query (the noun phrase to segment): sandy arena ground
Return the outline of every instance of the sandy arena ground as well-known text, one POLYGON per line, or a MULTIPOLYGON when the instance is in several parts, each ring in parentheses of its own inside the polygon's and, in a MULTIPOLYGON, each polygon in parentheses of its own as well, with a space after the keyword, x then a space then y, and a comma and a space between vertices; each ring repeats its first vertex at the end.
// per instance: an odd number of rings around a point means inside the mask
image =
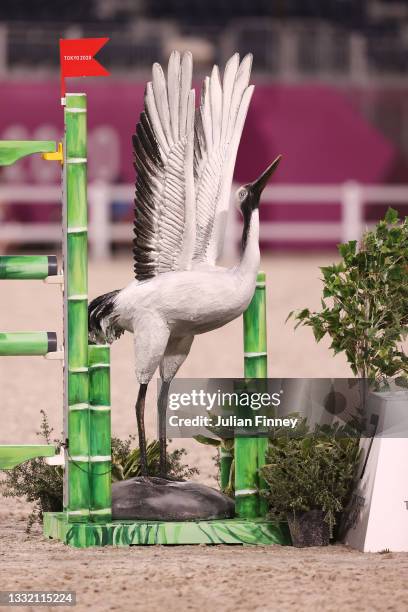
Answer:
MULTIPOLYGON (((380 611, 408 611, 408 594, 405 586, 408 568, 408 554, 361 554, 341 546, 304 550, 276 547, 166 547, 84 550, 69 549, 57 542, 44 542, 39 527, 27 538, 24 528, 27 505, 0 498, 0 590, 34 589, 77 590, 77 610, 142 610, 147 612, 197 610, 208 607, 231 611, 265 610, 380 611)), ((325 340, 317 346, 310 329, 299 329, 295 334, 292 323, 284 324, 288 311, 301 306, 319 307, 321 287, 318 266, 333 262, 333 254, 264 257, 262 267, 268 274, 269 347, 269 375, 279 377, 338 377, 351 375, 343 356, 331 358, 325 340)), ((62 385, 60 364, 39 358, 2 358, 0 369, 1 415, 0 443, 36 443, 41 407, 46 411, 57 435, 61 430, 61 407, 62 385)), ((56 330, 61 338, 61 303, 59 289, 34 281, 1 281, 0 330, 56 330)), ((178 374, 182 377, 239 377, 243 370, 241 319, 221 329, 196 338, 190 356, 178 374)), ((135 432, 134 404, 138 387, 133 375, 133 338, 128 335, 114 345, 112 351, 112 381, 113 433, 122 437, 135 432)), ((113 261, 90 265, 90 297, 123 286, 131 280, 132 268, 130 259, 119 258, 113 261)), ((199 467, 201 481, 214 486, 213 451, 190 440, 179 440, 172 445, 187 447, 189 464, 199 467)), ((155 436, 155 384, 151 384, 146 415, 148 436, 155 436)))

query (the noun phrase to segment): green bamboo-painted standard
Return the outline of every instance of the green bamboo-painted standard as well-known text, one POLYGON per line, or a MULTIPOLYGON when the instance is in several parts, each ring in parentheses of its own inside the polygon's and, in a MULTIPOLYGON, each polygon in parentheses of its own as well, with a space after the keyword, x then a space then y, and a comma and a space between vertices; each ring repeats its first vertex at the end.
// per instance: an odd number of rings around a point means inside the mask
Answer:
MULTIPOLYGON (((265 504, 259 500, 258 489, 260 485, 258 474, 259 467, 264 464, 264 458, 267 440, 260 438, 244 438, 236 437, 234 446, 235 464, 236 468, 235 473, 236 514, 240 517, 247 518, 253 518, 264 514, 266 509, 265 504)), ((267 377, 266 313, 265 286, 265 276, 264 272, 258 272, 256 288, 252 301, 243 316, 244 334, 244 370, 245 378, 255 378, 259 379, 267 377)))
POLYGON ((110 398, 110 348, 106 345, 89 345, 88 349, 89 363, 89 392, 90 414, 90 515, 93 522, 105 523, 111 521, 111 421, 110 398))
POLYGON ((266 284, 264 272, 258 272, 256 288, 252 301, 243 316, 244 334, 244 359, 245 377, 250 378, 267 378, 267 341, 266 318, 266 284))
POLYGON ((65 373, 65 429, 69 444, 67 454, 64 505, 69 522, 83 522, 89 519, 91 502, 89 481, 91 468, 90 459, 90 421, 88 367, 88 333, 87 310, 88 305, 87 256, 87 186, 86 165, 87 159, 86 100, 85 94, 67 94, 64 116, 65 124, 64 169, 64 240, 65 294, 64 305, 66 366, 65 373))
POLYGON ((19 280, 44 279, 50 276, 57 275, 58 271, 56 256, 47 256, 39 255, 29 256, 11 255, 9 256, 0 256, 0 279, 5 280, 19 280))
POLYGON ((57 340, 55 332, 39 332, 0 332, 0 356, 38 356, 45 355, 50 352, 56 351, 57 347, 57 340))
MULTIPOLYGON (((258 379, 266 379, 268 375, 267 368, 267 328, 266 305, 266 276, 264 272, 259 272, 257 278, 257 284, 254 297, 244 317, 244 328, 245 376, 258 379), (253 349, 259 355, 250 355, 253 349)), ((266 437, 259 437, 257 441, 258 451, 258 469, 264 465, 268 441, 266 437)), ((260 515, 265 515, 267 511, 267 501, 263 498, 259 498, 259 511, 260 515)), ((258 484, 259 488, 263 488, 265 484, 263 480, 259 480, 258 484)))

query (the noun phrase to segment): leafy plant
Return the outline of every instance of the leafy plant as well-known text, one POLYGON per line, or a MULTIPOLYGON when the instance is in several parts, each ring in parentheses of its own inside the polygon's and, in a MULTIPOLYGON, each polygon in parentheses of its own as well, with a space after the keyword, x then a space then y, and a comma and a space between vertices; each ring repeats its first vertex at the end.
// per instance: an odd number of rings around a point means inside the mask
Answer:
MULTIPOLYGON (((124 480, 141 475, 140 450, 138 447, 132 449, 132 443, 136 436, 129 436, 127 440, 123 441, 118 438, 112 436, 112 481, 124 480)), ((182 448, 167 453, 167 457, 168 475, 172 478, 183 480, 190 478, 194 475, 198 475, 199 471, 196 467, 190 468, 182 462, 182 458, 187 454, 186 450, 182 448)), ((147 460, 149 475, 154 476, 159 475, 160 471, 159 461, 160 457, 160 446, 159 441, 155 440, 147 444, 147 460)))
POLYGON ((265 466, 259 470, 268 487, 260 492, 268 501, 271 518, 278 522, 285 520, 288 514, 318 509, 325 513, 325 521, 329 524, 331 536, 336 520, 336 516, 345 506, 350 496, 360 456, 358 435, 350 437, 350 432, 337 425, 316 426, 313 432, 309 432, 304 418, 299 423, 298 435, 292 437, 280 435, 269 440, 265 466))
POLYGON ((377 224, 374 230, 366 233, 363 237, 359 249, 355 240, 338 246, 342 259, 340 263, 320 268, 323 274, 323 294, 320 311, 312 312, 307 308, 289 314, 288 319, 293 316, 299 325, 311 326, 317 343, 327 334, 331 339, 331 348, 335 353, 344 352, 354 374, 371 380, 378 384, 384 383, 387 377, 396 377, 396 383, 406 387, 408 374, 408 358, 401 346, 408 334, 408 217, 401 222, 396 211, 390 208, 384 219, 377 224))
MULTIPOLYGON (((46 464, 43 458, 37 458, 26 462, 11 470, 4 470, 4 479, 0 484, 0 492, 6 497, 21 497, 34 504, 33 509, 28 518, 27 527, 28 533, 33 524, 41 521, 44 512, 58 512, 63 510, 63 469, 59 466, 51 466, 46 464)), ((140 452, 138 448, 131 448, 136 437, 130 435, 125 441, 112 436, 112 481, 122 480, 140 475, 140 452)), ((189 468, 182 460, 187 453, 184 448, 173 450, 167 454, 168 476, 179 480, 186 479, 199 473, 197 467, 189 468)), ((54 444, 58 453, 62 445, 62 439, 51 439, 53 430, 50 426, 46 413, 41 409, 41 418, 40 431, 36 433, 48 444, 54 444)), ((153 441, 147 445, 149 475, 159 475, 159 441, 153 441)))

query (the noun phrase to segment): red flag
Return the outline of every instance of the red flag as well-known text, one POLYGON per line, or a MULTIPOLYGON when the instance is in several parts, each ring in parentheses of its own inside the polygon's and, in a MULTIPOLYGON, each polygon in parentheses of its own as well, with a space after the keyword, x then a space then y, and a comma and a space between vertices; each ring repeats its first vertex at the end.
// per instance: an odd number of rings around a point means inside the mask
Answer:
POLYGON ((65 77, 92 76, 106 76, 110 74, 98 61, 94 59, 94 55, 108 42, 109 38, 87 38, 83 39, 60 39, 60 59, 61 81, 61 98, 65 97, 65 77))

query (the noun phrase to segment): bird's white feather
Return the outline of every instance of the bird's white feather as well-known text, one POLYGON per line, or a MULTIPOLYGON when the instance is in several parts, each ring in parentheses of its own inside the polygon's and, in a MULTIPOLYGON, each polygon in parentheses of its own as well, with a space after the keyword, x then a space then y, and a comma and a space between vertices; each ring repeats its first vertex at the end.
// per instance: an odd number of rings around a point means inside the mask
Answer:
POLYGON ((239 54, 235 53, 229 60, 226 65, 223 78, 223 97, 222 122, 221 139, 224 141, 226 137, 230 114, 230 102, 235 81, 237 72, 239 67, 239 54))
POLYGON ((168 66, 167 78, 168 98, 170 118, 171 128, 173 139, 176 143, 179 137, 179 112, 180 90, 180 56, 179 52, 175 51, 170 56, 168 66))
POLYGON ((189 107, 189 98, 191 90, 193 63, 192 53, 188 52, 185 52, 182 57, 181 64, 180 98, 179 105, 180 103, 179 116, 179 136, 185 135, 187 128, 190 130, 191 124, 187 119, 187 111, 189 107))
POLYGON ((195 191, 193 170, 194 150, 194 129, 195 107, 195 90, 190 90, 187 102, 186 123, 188 128, 184 161, 185 177, 185 218, 183 238, 183 251, 180 258, 179 269, 190 269, 194 253, 196 238, 196 218, 195 191))
POLYGON ((170 147, 173 143, 170 124, 170 116, 166 80, 161 66, 157 63, 154 63, 152 71, 152 82, 155 101, 159 116, 160 122, 168 143, 170 147))
POLYGON ((231 100, 229 114, 229 122, 227 134, 227 139, 230 140, 235 129, 235 125, 237 114, 239 110, 244 92, 248 86, 249 82, 252 64, 252 55, 248 54, 243 59, 238 69, 235 80, 231 100))
POLYGON ((222 91, 218 66, 214 65, 210 79, 210 89, 211 111, 212 135, 212 142, 214 147, 219 147, 220 143, 223 98, 222 97, 222 91))
POLYGON ((238 147, 253 88, 248 86, 252 63, 252 55, 246 55, 239 64, 239 57, 236 53, 227 63, 224 73, 222 87, 220 81, 218 68, 214 67, 210 78, 206 78, 203 84, 200 109, 197 111, 194 168, 196 196, 196 244, 194 254, 194 262, 204 262, 214 265, 221 254, 230 197, 230 192, 238 147))
POLYGON ((156 104, 154 95, 152 82, 148 82, 146 87, 145 100, 145 107, 150 119, 155 136, 160 146, 162 152, 166 154, 168 151, 168 143, 162 127, 156 104))
POLYGON ((210 78, 206 77, 203 84, 202 91, 202 97, 201 106, 199 112, 201 116, 202 126, 204 133, 205 142, 204 143, 204 150, 209 152, 213 149, 212 128, 211 110, 210 95, 210 78))

